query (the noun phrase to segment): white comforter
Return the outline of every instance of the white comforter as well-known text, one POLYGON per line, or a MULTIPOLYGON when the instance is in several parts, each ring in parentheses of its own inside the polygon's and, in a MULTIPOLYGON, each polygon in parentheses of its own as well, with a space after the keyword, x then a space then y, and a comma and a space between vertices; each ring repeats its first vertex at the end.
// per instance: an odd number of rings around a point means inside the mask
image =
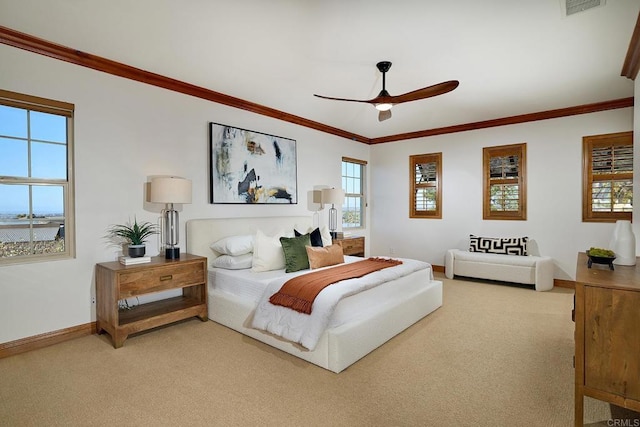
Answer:
POLYGON ((309 315, 284 307, 271 304, 268 299, 291 277, 278 278, 270 282, 264 292, 257 306, 252 323, 253 328, 264 330, 301 345, 309 350, 313 350, 329 322, 334 309, 341 299, 384 283, 407 275, 419 270, 431 267, 429 263, 411 259, 401 259, 403 264, 374 272, 360 278, 350 279, 328 286, 319 293, 314 302, 311 315, 309 315))

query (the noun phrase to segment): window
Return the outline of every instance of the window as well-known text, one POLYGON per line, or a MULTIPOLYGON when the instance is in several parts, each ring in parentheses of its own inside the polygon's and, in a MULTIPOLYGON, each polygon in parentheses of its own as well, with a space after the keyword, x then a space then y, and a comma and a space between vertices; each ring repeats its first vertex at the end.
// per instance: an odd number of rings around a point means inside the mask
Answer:
POLYGON ((342 229, 364 228, 365 224, 365 209, 366 205, 365 198, 365 169, 367 162, 359 160, 344 157, 342 160, 342 188, 345 193, 345 196, 342 208, 342 229))
POLYGON ((74 255, 73 181, 73 150, 72 137, 74 106, 71 104, 0 90, 0 264, 69 258, 74 255))
POLYGON ((583 137, 583 222, 614 222, 621 219, 632 220, 633 180, 633 132, 624 132, 611 134, 583 137))
POLYGON ((410 218, 434 218, 438 219, 442 218, 441 209, 442 191, 442 153, 415 155, 410 156, 410 205, 409 210, 410 214, 410 218))
POLYGON ((492 220, 526 220, 526 143, 483 148, 483 219, 492 220))

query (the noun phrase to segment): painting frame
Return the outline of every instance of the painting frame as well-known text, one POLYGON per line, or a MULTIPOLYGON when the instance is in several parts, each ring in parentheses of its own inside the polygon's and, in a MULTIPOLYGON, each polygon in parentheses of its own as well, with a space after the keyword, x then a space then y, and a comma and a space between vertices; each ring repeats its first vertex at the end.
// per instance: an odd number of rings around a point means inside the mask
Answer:
POLYGON ((297 144, 296 140, 218 123, 209 122, 209 204, 297 204, 297 144))

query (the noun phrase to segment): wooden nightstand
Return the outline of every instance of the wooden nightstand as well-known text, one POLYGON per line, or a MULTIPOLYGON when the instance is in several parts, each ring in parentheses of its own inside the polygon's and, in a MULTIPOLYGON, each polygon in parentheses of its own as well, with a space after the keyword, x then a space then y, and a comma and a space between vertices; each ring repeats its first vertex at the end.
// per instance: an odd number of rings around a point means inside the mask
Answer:
POLYGON ((343 254, 347 255, 365 257, 365 238, 362 236, 353 237, 348 237, 340 239, 333 239, 333 243, 341 245, 343 249, 343 254))
POLYGON ((178 259, 168 260, 163 257, 152 257, 151 262, 126 266, 116 261, 96 264, 97 333, 107 332, 111 337, 115 348, 121 347, 130 334, 142 331, 195 316, 199 317, 202 321, 207 321, 207 275, 206 258, 184 253, 178 259), (120 300, 145 294, 181 288, 183 295, 139 305, 127 310, 119 310, 118 301, 120 300))

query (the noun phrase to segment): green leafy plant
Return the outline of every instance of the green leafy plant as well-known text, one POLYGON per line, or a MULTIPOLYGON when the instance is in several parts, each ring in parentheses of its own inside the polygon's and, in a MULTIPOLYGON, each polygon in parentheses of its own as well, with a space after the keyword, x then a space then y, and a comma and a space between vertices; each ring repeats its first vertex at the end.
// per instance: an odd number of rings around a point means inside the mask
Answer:
POLYGON ((130 245, 143 245, 147 238, 159 232, 157 225, 149 222, 136 223, 138 222, 134 217, 134 223, 112 225, 108 230, 109 237, 125 239, 130 245))
POLYGON ((615 257, 615 255, 614 251, 607 249, 599 248, 595 247, 591 247, 588 251, 588 255, 590 256, 607 258, 611 258, 615 257))

